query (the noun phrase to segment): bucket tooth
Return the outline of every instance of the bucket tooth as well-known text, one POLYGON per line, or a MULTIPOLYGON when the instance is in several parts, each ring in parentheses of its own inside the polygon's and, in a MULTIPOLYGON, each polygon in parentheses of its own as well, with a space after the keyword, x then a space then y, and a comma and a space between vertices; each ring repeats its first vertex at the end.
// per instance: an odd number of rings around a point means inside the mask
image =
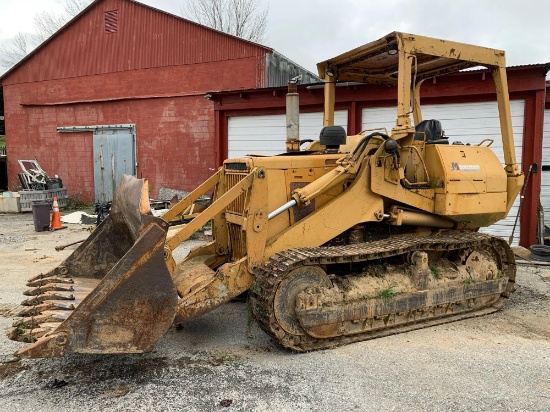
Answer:
POLYGON ((46 293, 27 299, 21 303, 24 306, 33 306, 44 302, 50 300, 75 300, 75 296, 71 293, 47 292, 46 293))
POLYGON ((34 287, 23 292, 24 295, 29 296, 35 296, 40 295, 46 292, 58 291, 65 292, 73 292, 74 290, 73 286, 64 284, 53 283, 49 283, 41 286, 34 287))
POLYGON ((48 322, 50 323, 46 323, 40 324, 38 328, 35 328, 30 331, 29 335, 29 342, 34 342, 48 333, 52 332, 53 331, 58 328, 61 324, 61 322, 48 322))
POLYGON ((42 314, 46 311, 73 311, 96 286, 100 281, 96 279, 89 279, 83 278, 70 285, 64 284, 48 284, 34 288, 24 292, 25 295, 36 296, 21 303, 24 306, 32 306, 23 309, 17 314, 22 317, 38 316, 42 314), (61 294, 58 292, 71 292, 61 294))
POLYGON ((99 282, 97 279, 92 279, 82 278, 69 285, 66 284, 50 283, 30 289, 24 292, 26 296, 35 296, 26 300, 21 304, 24 306, 35 306, 49 303, 51 301, 65 301, 69 300, 74 302, 71 309, 73 309, 79 303, 96 287, 99 282))
POLYGON ((66 267, 62 265, 57 267, 51 271, 45 274, 42 273, 31 278, 27 280, 27 286, 32 286, 28 284, 41 281, 45 279, 52 278, 65 278, 70 279, 70 277, 66 276, 64 275, 66 275, 68 271, 67 267, 66 267))
POLYGON ((32 328, 17 327, 12 329, 8 336, 9 339, 18 341, 26 343, 31 343, 35 342, 42 337, 58 328, 61 322, 49 322, 41 324, 37 327, 30 329, 32 328))
POLYGON ((16 328, 12 328, 8 334, 8 338, 11 340, 27 343, 32 343, 32 339, 31 330, 23 328, 24 327, 18 327, 16 328))
POLYGON ((36 316, 45 311, 50 310, 60 310, 71 311, 75 309, 75 304, 78 301, 76 300, 70 303, 67 301, 48 301, 44 303, 25 308, 18 312, 17 316, 21 317, 36 316))
POLYGON ((70 312, 54 311, 46 311, 39 315, 25 318, 17 320, 13 323, 13 327, 17 328, 21 327, 27 329, 31 329, 43 323, 52 322, 61 322, 65 320, 69 316, 70 312))
POLYGON ((98 227, 61 265, 46 273, 34 277, 28 281, 30 297, 21 304, 27 307, 20 314, 25 318, 14 325, 10 335, 11 339, 29 342, 30 345, 19 350, 16 355, 23 358, 57 357, 69 353, 141 353, 151 351, 156 343, 172 324, 177 310, 178 295, 164 257, 164 247, 168 225, 165 221, 151 214, 146 181, 125 175, 115 192, 110 214, 98 227))
POLYGON ((68 277, 64 277, 48 276, 49 277, 45 277, 35 280, 29 280, 26 285, 29 287, 37 287, 48 284, 52 283, 73 284, 74 282, 73 278, 68 277))

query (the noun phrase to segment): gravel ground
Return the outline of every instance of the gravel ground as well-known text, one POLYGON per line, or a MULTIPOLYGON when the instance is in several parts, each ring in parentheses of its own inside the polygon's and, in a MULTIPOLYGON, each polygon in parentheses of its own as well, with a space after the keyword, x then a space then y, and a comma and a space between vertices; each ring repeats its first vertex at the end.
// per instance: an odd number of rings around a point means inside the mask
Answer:
MULTIPOLYGON (((134 410, 169 411, 176 410, 197 411, 224 410, 247 411, 317 411, 368 410, 429 411, 548 411, 550 403, 550 268, 520 265, 518 271, 518 289, 502 311, 486 316, 346 346, 337 349, 300 354, 288 352, 273 342, 254 325, 249 325, 245 303, 233 302, 167 333, 152 353, 129 356, 70 355, 59 359, 15 360, 12 355, 22 344, 8 340, 6 336, 13 320, 13 312, 22 298, 25 279, 52 268, 72 252, 75 245, 57 253, 53 247, 87 237, 86 226, 74 225, 57 232, 34 232, 31 214, 0 216, 0 411, 134 410)), ((177 252, 182 257, 197 241, 183 245, 177 252)))

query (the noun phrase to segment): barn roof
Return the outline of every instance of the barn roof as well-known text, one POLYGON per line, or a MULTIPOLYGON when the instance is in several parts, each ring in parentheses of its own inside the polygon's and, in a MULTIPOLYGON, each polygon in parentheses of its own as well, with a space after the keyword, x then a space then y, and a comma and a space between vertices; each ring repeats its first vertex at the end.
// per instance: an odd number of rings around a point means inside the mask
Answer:
MULTIPOLYGON (((167 57, 163 55, 165 65, 172 65, 187 64, 191 54, 207 61, 217 61, 221 53, 228 54, 234 52, 239 58, 243 55, 266 55, 272 57, 268 64, 274 61, 280 67, 292 67, 294 72, 301 69, 316 80, 316 75, 303 69, 295 63, 266 46, 256 43, 213 29, 134 0, 119 0, 115 3, 130 5, 154 16, 156 20, 164 22, 169 21, 176 25, 182 22, 195 34, 194 30, 201 33, 203 37, 210 39, 227 39, 217 48, 206 48, 197 43, 182 46, 181 42, 174 47, 174 56, 167 57), (216 53, 216 57, 211 57, 216 53)), ((72 27, 85 19, 97 7, 109 0, 95 0, 78 14, 0 77, 0 84, 5 84, 6 80, 24 67, 29 67, 29 63, 42 51, 61 37, 65 39, 69 37, 67 33, 72 27)), ((74 55, 78 54, 79 66, 94 64, 86 54, 92 51, 79 49, 79 40, 74 33, 67 47, 72 47, 74 55)), ((151 50, 146 57, 142 50, 136 59, 153 61, 158 58, 158 50, 151 50)), ((190 33, 185 28, 172 33, 174 40, 164 39, 165 42, 171 41, 174 43, 181 38, 182 33, 190 33)), ((65 70, 63 77, 70 77, 75 73, 69 73, 69 69, 60 64, 54 69, 59 71, 65 70)), ((58 58, 61 53, 68 53, 69 51, 57 50, 53 47, 52 59, 58 58)), ((111 67, 111 71, 125 70, 121 67, 111 67)), ((42 68, 34 67, 34 73, 41 73, 42 68)), ((106 67, 102 67, 103 72, 109 71, 106 67)), ((122 52, 130 53, 127 49, 122 52)), ((98 52, 102 51, 98 46, 98 52)), ((137 52, 133 51, 135 57, 137 52)), ((32 78, 33 81, 38 79, 32 78)), ((30 75, 26 77, 34 77, 30 75)))

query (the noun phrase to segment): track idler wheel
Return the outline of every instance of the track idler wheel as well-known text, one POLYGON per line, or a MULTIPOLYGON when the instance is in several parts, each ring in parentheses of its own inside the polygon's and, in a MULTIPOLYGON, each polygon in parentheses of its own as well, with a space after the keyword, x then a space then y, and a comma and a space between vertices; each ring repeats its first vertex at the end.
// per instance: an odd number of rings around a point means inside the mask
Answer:
POLYGON ((298 320, 296 314, 296 310, 297 298, 300 293, 311 287, 330 287, 333 285, 324 270, 316 266, 303 266, 290 271, 281 282, 278 286, 275 294, 273 303, 274 309, 274 314, 280 326, 288 333, 294 335, 304 335, 305 333, 298 320))

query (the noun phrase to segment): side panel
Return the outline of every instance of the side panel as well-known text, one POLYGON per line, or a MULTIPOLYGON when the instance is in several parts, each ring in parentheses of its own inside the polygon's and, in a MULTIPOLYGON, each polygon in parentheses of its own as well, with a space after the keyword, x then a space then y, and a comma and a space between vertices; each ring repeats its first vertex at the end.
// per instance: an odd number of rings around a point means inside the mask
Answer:
MULTIPOLYGON (((422 106, 423 119, 436 119, 441 121, 443 129, 449 138, 450 143, 457 141, 464 143, 477 144, 487 137, 495 140, 491 147, 502 163, 504 161, 497 105, 496 101, 486 102, 448 104, 426 105, 422 106)), ((381 108, 368 108, 362 110, 362 130, 376 127, 386 127, 389 131, 395 122, 396 107, 383 107, 381 108)), ((511 105, 512 120, 517 161, 521 168, 525 100, 512 100, 511 105)), ((480 229, 480 231, 508 239, 512 231, 519 205, 519 198, 518 196, 507 217, 489 227, 480 229)), ((514 233, 519 234, 519 221, 514 233)), ((515 236, 515 246, 519 241, 519 236, 515 236)))
POLYGON ((119 130, 100 129, 94 132, 93 137, 94 179, 94 198, 95 202, 108 202, 113 200, 115 190, 118 183, 124 174, 131 175, 135 175, 135 143, 133 134, 129 129, 119 130))

